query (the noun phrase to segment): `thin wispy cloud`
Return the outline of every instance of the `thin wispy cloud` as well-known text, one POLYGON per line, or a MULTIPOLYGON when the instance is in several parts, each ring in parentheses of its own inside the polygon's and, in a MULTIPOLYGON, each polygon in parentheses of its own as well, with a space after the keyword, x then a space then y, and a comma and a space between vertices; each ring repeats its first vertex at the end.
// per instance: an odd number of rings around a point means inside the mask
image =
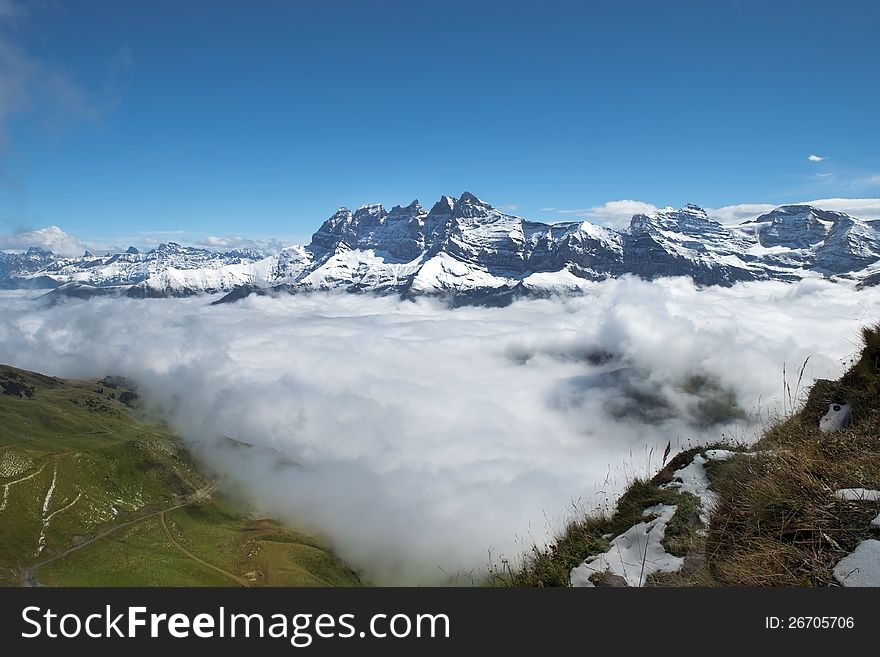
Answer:
POLYGON ((91 88, 75 78, 64 68, 49 61, 38 53, 24 46, 16 37, 16 31, 9 28, 19 22, 27 20, 28 16, 23 5, 12 0, 0 0, 0 135, 5 134, 5 128, 10 118, 26 112, 39 115, 46 124, 53 126, 69 121, 86 120, 95 121, 116 108, 128 86, 129 76, 133 63, 131 53, 127 47, 123 47, 108 59, 102 85, 97 88, 91 88))
POLYGON ((880 174, 870 174, 858 177, 850 181, 849 185, 854 188, 862 188, 867 189, 880 188, 880 174))
POLYGON ((6 217, 0 216, 3 223, 15 223, 22 214, 22 201, 25 197, 26 179, 23 167, 10 157, 12 136, 9 129, 10 120, 27 115, 43 130, 55 133, 75 123, 100 121, 119 107, 129 87, 134 63, 130 50, 125 45, 109 55, 106 60, 96 65, 99 70, 98 84, 87 84, 60 65, 24 44, 19 35, 19 26, 29 23, 38 12, 46 8, 42 3, 25 4, 14 0, 0 0, 0 190, 17 202, 13 213, 16 217, 15 222, 6 217))
POLYGON ((209 236, 196 241, 194 244, 201 247, 219 250, 249 249, 264 253, 275 253, 283 249, 284 245, 279 241, 274 239, 264 240, 257 240, 248 238, 238 235, 228 235, 226 236, 209 236))
POLYGON ((828 158, 824 156, 820 156, 815 154, 810 154, 807 159, 812 162, 819 162, 827 160, 828 158))
POLYGON ((813 174, 809 179, 815 182, 818 177, 824 189, 848 195, 856 193, 870 193, 880 188, 880 173, 872 171, 856 170, 849 168, 841 168, 834 171, 821 172, 813 174))
POLYGON ((551 208, 543 208, 539 211, 544 212, 551 212, 562 215, 586 215, 590 210, 590 208, 567 209, 551 208))

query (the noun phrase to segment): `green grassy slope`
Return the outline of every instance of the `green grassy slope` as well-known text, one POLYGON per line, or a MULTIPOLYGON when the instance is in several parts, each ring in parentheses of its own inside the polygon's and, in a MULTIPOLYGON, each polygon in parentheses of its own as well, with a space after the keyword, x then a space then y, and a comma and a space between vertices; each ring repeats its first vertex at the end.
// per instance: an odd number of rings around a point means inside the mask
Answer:
POLYGON ((269 519, 248 519, 235 502, 220 497, 165 513, 164 518, 157 516, 131 525, 40 569, 39 584, 59 586, 353 586, 360 583, 357 575, 321 546, 315 538, 286 528, 269 519), (192 559, 181 547, 213 567, 192 559))
POLYGON ((234 501, 207 496, 211 486, 180 441, 162 425, 141 418, 129 405, 137 397, 118 382, 88 382, 57 379, 0 365, 0 586, 21 584, 32 567, 80 545, 84 547, 38 568, 36 576, 40 584, 73 585, 236 585, 236 580, 195 560, 200 559, 251 585, 358 584, 357 576, 314 539, 266 520, 248 520, 247 511, 234 501), (171 541, 162 524, 163 520, 177 543, 171 541), (84 546, 88 541, 109 531, 108 535, 84 546), (176 506, 181 507, 160 515, 151 515, 176 506))

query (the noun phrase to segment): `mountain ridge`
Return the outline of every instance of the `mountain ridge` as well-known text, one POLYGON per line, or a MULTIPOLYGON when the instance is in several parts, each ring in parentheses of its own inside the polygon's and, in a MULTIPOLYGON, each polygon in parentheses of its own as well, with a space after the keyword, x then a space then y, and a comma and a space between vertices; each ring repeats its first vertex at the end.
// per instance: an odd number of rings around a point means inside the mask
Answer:
POLYGON ((703 208, 693 204, 633 216, 627 229, 617 230, 584 221, 543 223, 504 213, 468 191, 457 197, 443 196, 426 211, 418 200, 386 210, 382 204, 366 204, 353 211, 343 206, 320 225, 307 246, 293 245, 271 255, 248 249, 220 252, 168 242, 144 253, 132 247, 121 253, 63 258, 34 246, 24 253, 0 253, 0 288, 52 288, 54 296, 91 296, 99 294, 123 294, 135 298, 181 296, 203 293, 233 293, 229 301, 244 297, 244 290, 301 292, 327 290, 399 295, 403 297, 446 296, 456 303, 498 303, 517 296, 542 296, 583 292, 590 283, 629 274, 648 279, 669 276, 689 276, 699 285, 731 285, 741 281, 766 280, 794 281, 811 277, 873 283, 880 268, 880 223, 808 205, 783 205, 753 220, 731 226, 714 221, 703 208))

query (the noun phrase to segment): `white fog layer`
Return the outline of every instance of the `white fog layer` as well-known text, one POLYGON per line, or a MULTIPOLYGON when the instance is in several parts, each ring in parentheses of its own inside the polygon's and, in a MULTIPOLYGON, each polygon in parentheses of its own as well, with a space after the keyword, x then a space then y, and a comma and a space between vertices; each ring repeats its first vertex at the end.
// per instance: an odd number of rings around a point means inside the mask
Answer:
POLYGON ((588 509, 620 491, 628 478, 657 468, 667 440, 675 447, 727 438, 751 439, 769 418, 783 411, 783 366, 794 396, 799 368, 809 356, 802 388, 817 377, 835 378, 845 370, 843 360, 859 352, 859 327, 880 320, 880 287, 857 292, 848 285, 811 280, 795 284, 758 283, 698 290, 685 278, 645 282, 627 277, 598 284, 583 298, 520 301, 507 308, 448 308, 427 299, 412 302, 342 293, 249 298, 232 305, 210 306, 211 297, 146 300, 112 299, 72 300, 50 307, 28 292, 0 292, 0 362, 52 375, 84 379, 122 374, 136 382, 149 409, 161 414, 201 457, 239 483, 263 511, 319 532, 344 559, 377 583, 443 583, 453 576, 479 575, 490 559, 516 558, 533 540, 540 543, 563 524, 574 503, 588 509), (255 446, 236 447, 227 437, 255 446))

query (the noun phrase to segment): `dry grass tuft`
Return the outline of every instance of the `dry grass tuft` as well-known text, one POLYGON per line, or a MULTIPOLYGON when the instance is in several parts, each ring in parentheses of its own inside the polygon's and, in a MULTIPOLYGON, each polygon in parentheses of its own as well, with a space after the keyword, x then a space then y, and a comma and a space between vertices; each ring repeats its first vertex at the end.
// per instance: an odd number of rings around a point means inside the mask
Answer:
POLYGON ((838 382, 817 380, 802 411, 771 428, 754 448, 760 452, 752 459, 737 459, 718 473, 712 483, 720 496, 707 541, 707 560, 710 573, 722 585, 756 586, 831 585, 833 565, 871 535, 870 522, 880 510, 880 503, 842 501, 834 495, 838 489, 859 487, 880 490, 880 427, 877 422, 880 405, 880 329, 864 330, 864 348, 860 358, 838 382), (843 431, 822 435, 817 424, 830 402, 851 403, 854 414, 854 425, 843 431))

